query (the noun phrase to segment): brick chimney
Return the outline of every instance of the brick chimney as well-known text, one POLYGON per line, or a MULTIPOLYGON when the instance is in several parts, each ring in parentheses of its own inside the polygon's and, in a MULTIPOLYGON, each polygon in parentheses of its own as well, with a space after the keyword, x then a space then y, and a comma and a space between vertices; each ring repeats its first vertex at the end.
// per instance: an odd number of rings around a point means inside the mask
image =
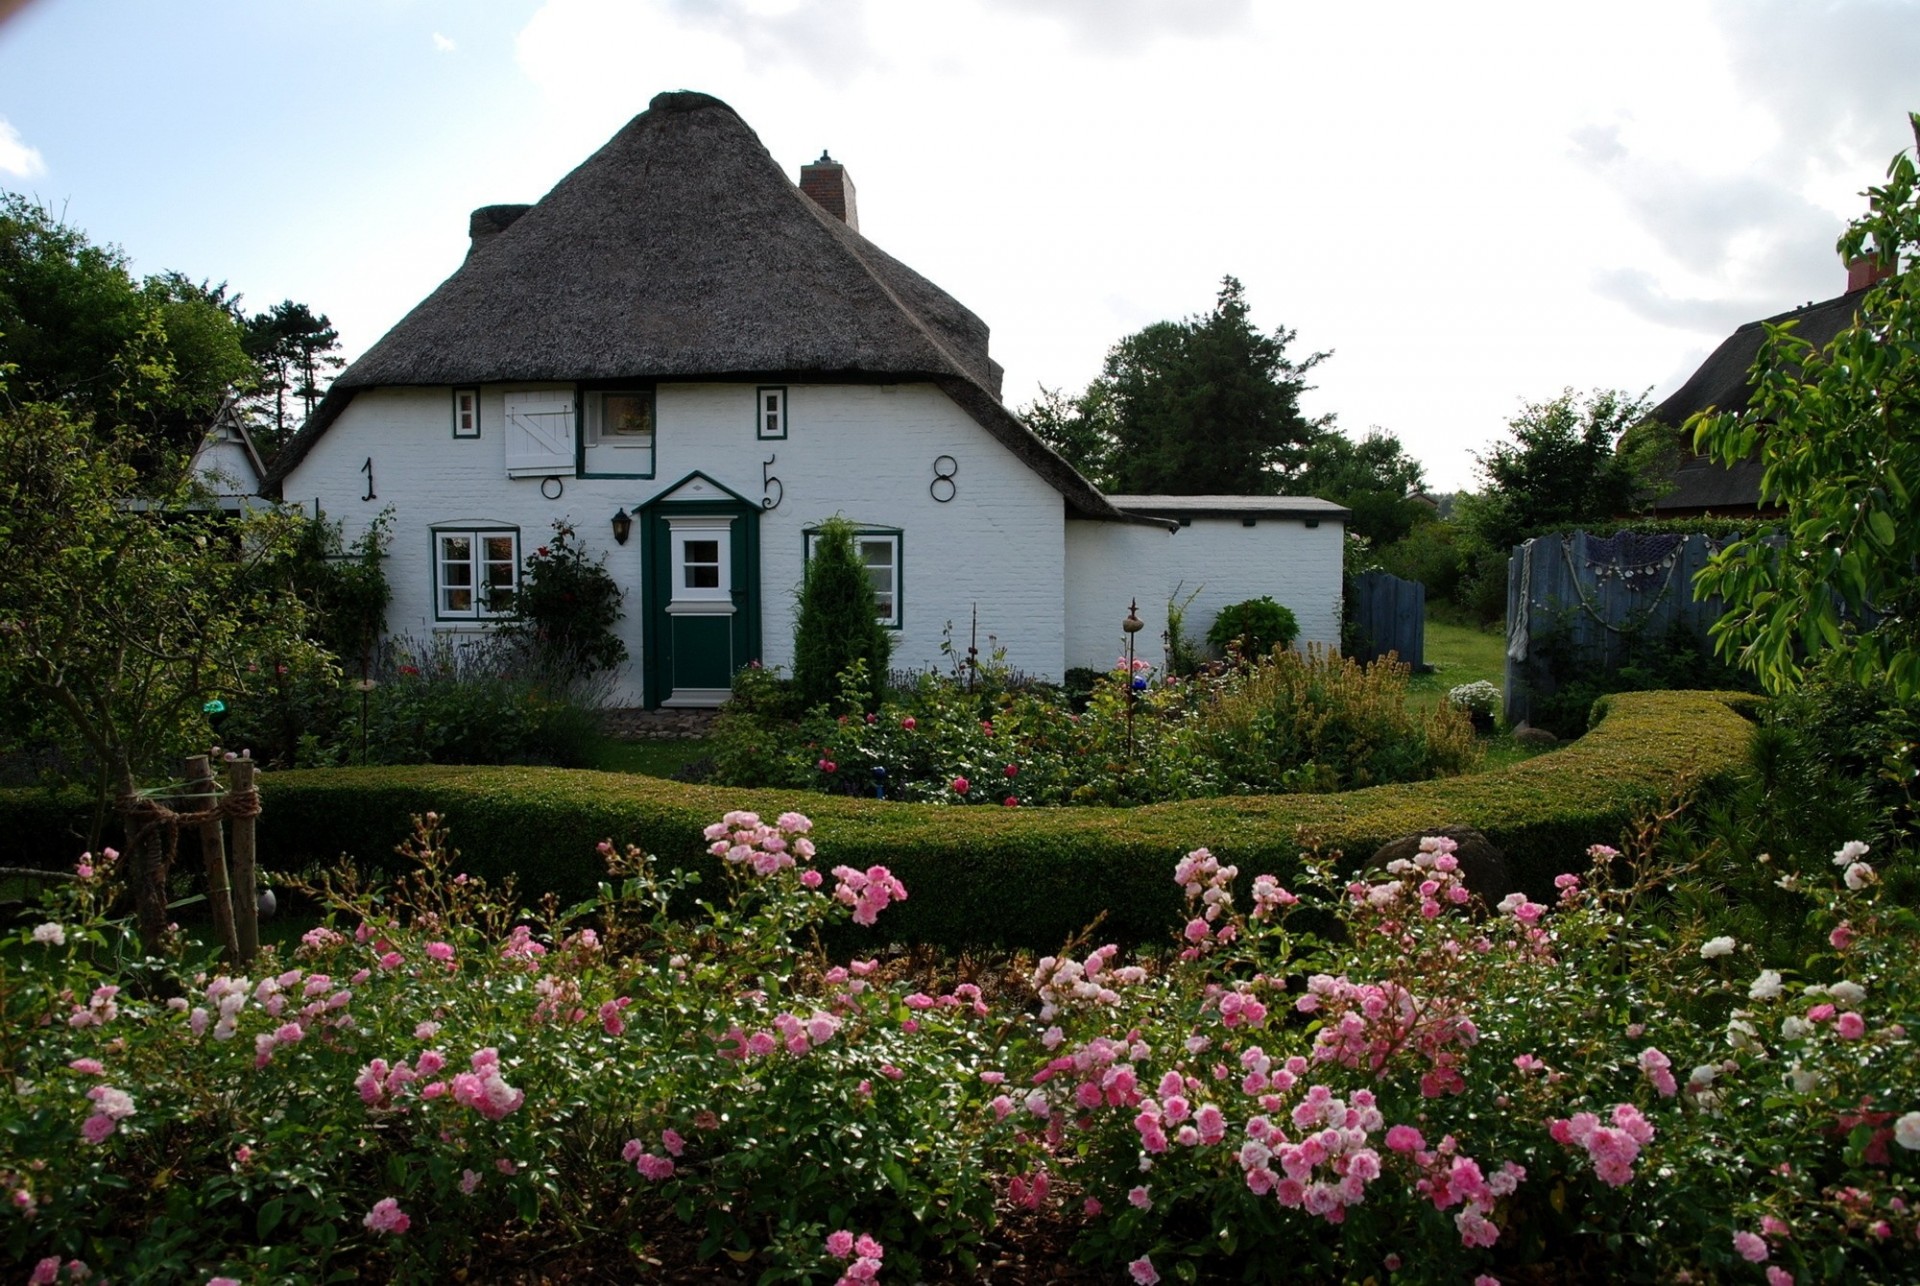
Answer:
POLYGON ((821 207, 856 231, 858 226, 854 186, 844 167, 824 150, 816 162, 801 167, 799 185, 801 191, 821 207))
POLYGON ((1874 257, 1860 257, 1850 261, 1848 266, 1847 293, 1868 288, 1896 275, 1897 269, 1893 260, 1874 257))

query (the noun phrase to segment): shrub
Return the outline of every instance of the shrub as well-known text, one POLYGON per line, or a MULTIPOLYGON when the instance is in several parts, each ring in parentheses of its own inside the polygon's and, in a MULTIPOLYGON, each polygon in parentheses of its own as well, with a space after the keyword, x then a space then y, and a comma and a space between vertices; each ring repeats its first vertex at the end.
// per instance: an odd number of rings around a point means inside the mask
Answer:
POLYGON ((859 708, 870 709, 879 704, 887 677, 892 635, 878 622, 878 610, 871 582, 857 548, 855 527, 837 514, 812 532, 811 553, 801 589, 795 627, 794 681, 805 706, 827 703, 841 696, 840 676, 857 661, 864 662, 866 679, 859 708))
POLYGON ((1266 657, 1277 648, 1289 648, 1299 632, 1297 621, 1291 610, 1276 602, 1269 595, 1222 607, 1209 629, 1206 637, 1209 644, 1222 653, 1231 650, 1246 658, 1266 657))
POLYGON ((1714 658, 1705 642, 1677 623, 1664 632, 1642 629, 1625 631, 1618 664, 1609 669, 1573 645, 1570 631, 1549 629, 1537 634, 1528 663, 1532 683, 1551 690, 1543 692, 1530 684, 1528 722, 1563 736, 1576 736, 1589 727, 1597 699, 1615 692, 1690 689, 1759 691, 1755 678, 1714 658))
POLYGON ((564 520, 553 522, 554 538, 526 557, 521 582, 512 602, 514 636, 520 639, 538 669, 568 681, 611 669, 627 659, 627 648, 613 630, 620 617, 621 590, 605 567, 605 558, 593 563, 576 542, 576 530, 564 520))
POLYGON ((674 1242, 768 1281, 819 1281, 885 1266, 906 1281, 980 1271, 977 1253, 1001 1211, 1074 1239, 1072 1253, 1115 1279, 1366 1280, 1661 1280, 1685 1273, 1722 1279, 1905 1280, 1920 1203, 1920 1074, 1907 1028, 1920 1010, 1920 919, 1882 880, 1914 857, 1857 843, 1759 864, 1732 884, 1669 837, 1670 808, 1622 847, 1591 845, 1541 902, 1518 893, 1489 908, 1464 889, 1450 840, 1361 878, 1321 850, 1284 872, 1199 849, 1155 865, 1184 922, 1172 951, 1135 960, 1077 943, 1041 958, 1008 993, 955 979, 968 962, 835 961, 812 938, 832 921, 892 919, 923 896, 891 869, 857 867, 805 817, 734 812, 698 832, 718 880, 667 873, 636 849, 599 845, 608 872, 586 905, 515 913, 521 899, 471 878, 431 815, 404 851, 417 870, 377 888, 347 872, 321 886, 332 916, 255 981, 189 952, 117 968, 110 854, 3 941, 10 963, 0 1011, 12 1088, 0 1140, 13 1262, 132 1280, 311 1277, 487 1279, 539 1258, 563 1275, 575 1256, 617 1276, 674 1242), (1806 952, 1726 931, 1727 902, 1763 886, 1783 892, 1821 936, 1806 952))
MULTIPOLYGON (((1390 839, 1455 826, 1475 826, 1503 850, 1517 886, 1547 898, 1568 854, 1596 837, 1614 841, 1637 812, 1652 808, 1683 786, 1724 779, 1741 768, 1754 726, 1714 694, 1618 694, 1597 729, 1575 743, 1500 771, 1330 795, 1239 796, 1136 808, 956 807, 814 795, 807 804, 822 837, 851 865, 887 864, 916 891, 892 917, 886 940, 962 947, 993 943, 1047 950, 1102 916, 1104 932, 1123 942, 1154 941, 1176 921, 1178 899, 1160 877, 1166 860, 1198 841, 1226 860, 1291 877, 1305 837, 1357 864, 1390 839)), ((392 840, 411 815, 438 808, 462 826, 466 869, 495 880, 514 873, 532 894, 552 891, 565 902, 593 894, 592 844, 610 834, 630 837, 673 867, 707 868, 699 833, 707 816, 741 805, 772 815, 794 804, 793 791, 724 789, 613 774, 524 767, 427 766, 265 773, 259 833, 262 868, 285 873, 349 854, 371 869, 390 869, 392 840)), ((62 819, 83 822, 85 806, 34 791, 0 792, 0 848, 28 841, 71 859, 81 846, 63 835, 62 819)), ((45 859, 15 848, 13 865, 45 859)))

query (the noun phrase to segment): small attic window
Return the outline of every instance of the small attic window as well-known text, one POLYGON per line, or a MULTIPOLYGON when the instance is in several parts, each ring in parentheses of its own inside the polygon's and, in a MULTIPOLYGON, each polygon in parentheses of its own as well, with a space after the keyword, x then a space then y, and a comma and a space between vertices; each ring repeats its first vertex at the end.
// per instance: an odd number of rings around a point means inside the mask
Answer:
POLYGON ((650 478, 654 475, 656 408, 654 389, 642 387, 589 390, 582 396, 585 431, 582 463, 585 476, 650 478))
POLYGON ((759 387, 756 393, 756 430, 759 440, 784 440, 787 436, 787 390, 783 387, 759 387))
POLYGON ((477 388, 456 388, 453 392, 453 437, 458 438, 477 438, 481 436, 480 428, 479 395, 477 388))

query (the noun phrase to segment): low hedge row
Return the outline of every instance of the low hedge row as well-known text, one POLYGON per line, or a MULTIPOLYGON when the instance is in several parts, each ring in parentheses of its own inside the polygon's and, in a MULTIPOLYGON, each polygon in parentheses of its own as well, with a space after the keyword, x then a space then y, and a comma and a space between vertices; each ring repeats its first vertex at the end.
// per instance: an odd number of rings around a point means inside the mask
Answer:
MULTIPOLYGON (((1308 839, 1360 860, 1398 836, 1450 826, 1475 826, 1504 851, 1517 882, 1538 899, 1551 897, 1553 875, 1582 865, 1588 844, 1615 840, 1632 815, 1685 783, 1720 778, 1741 764, 1751 727, 1740 712, 1749 700, 1740 694, 1665 692, 1610 696, 1606 717, 1580 741, 1498 772, 1330 795, 1217 798, 1124 809, 1017 809, 910 804, 684 785, 651 778, 545 768, 420 766, 283 772, 262 777, 262 865, 286 869, 326 862, 345 852, 364 862, 388 863, 413 814, 435 809, 448 819, 465 870, 494 879, 514 872, 528 895, 551 890, 565 900, 587 895, 601 872, 595 844, 604 838, 636 843, 668 863, 711 866, 700 831, 730 809, 808 812, 826 865, 889 866, 912 893, 875 931, 887 939, 959 946, 989 943, 1051 950, 1103 912, 1102 939, 1160 940, 1179 919, 1180 897, 1170 875, 1177 856, 1201 845, 1250 874, 1265 871, 1288 877, 1308 839)), ((0 792, 0 834, 44 836, 58 807, 44 792, 0 792)))

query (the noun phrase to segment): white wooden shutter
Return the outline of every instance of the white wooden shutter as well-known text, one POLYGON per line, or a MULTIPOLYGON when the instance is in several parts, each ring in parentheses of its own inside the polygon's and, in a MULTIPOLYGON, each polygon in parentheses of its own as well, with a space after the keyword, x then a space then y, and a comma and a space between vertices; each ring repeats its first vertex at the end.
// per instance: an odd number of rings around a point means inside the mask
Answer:
POLYGON ((570 391, 508 392, 504 398, 506 472, 508 476, 574 475, 575 470, 574 425, 574 401, 570 391))

